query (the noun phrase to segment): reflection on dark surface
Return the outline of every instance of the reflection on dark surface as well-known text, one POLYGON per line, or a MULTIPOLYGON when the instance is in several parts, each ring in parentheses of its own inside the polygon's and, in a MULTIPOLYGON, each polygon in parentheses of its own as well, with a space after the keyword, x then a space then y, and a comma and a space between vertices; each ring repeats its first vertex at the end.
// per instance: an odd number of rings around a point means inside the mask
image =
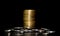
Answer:
POLYGON ((44 34, 36 33, 26 33, 22 34, 19 33, 11 35, 9 36, 56 36, 54 34, 42 35, 44 34))

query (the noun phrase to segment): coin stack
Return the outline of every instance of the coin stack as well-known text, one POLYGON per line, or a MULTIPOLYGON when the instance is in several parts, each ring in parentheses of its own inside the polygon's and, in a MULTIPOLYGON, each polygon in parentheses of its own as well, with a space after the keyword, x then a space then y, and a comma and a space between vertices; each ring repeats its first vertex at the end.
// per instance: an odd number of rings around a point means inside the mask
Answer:
POLYGON ((6 30, 5 31, 5 36, 50 36, 48 34, 54 33, 56 31, 50 31, 49 29, 45 28, 37 29, 33 26, 35 26, 35 10, 31 9, 25 9, 23 13, 23 23, 24 21, 23 27, 16 27, 6 30))

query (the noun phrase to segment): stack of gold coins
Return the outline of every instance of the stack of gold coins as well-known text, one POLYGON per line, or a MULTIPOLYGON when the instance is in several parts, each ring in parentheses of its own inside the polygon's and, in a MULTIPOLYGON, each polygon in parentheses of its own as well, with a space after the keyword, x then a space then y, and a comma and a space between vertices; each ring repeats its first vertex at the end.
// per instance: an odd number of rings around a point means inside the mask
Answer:
POLYGON ((24 9, 23 18, 24 24, 24 28, 26 28, 30 29, 34 28, 35 24, 35 16, 34 18, 35 14, 35 10, 30 9, 26 9, 25 11, 24 9))

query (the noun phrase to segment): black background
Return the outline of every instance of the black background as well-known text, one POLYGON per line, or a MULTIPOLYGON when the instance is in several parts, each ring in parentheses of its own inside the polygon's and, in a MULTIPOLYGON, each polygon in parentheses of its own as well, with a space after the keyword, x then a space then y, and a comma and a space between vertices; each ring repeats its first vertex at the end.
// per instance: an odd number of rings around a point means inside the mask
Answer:
POLYGON ((40 27, 47 28, 52 30, 56 30, 56 24, 57 26, 56 22, 57 23, 56 19, 57 20, 55 12, 56 12, 56 8, 55 10, 56 7, 54 7, 54 3, 51 1, 50 3, 48 0, 42 1, 44 0, 37 1, 39 0, 33 1, 22 1, 24 0, 20 1, 22 0, 19 0, 15 1, 2 1, 1 6, 0 10, 1 8, 0 15, 0 28, 1 34, 5 34, 3 33, 5 29, 7 29, 18 26, 22 27, 23 25, 23 10, 26 9, 35 9, 36 11, 36 17, 35 15, 36 19, 36 28, 42 28, 40 27))

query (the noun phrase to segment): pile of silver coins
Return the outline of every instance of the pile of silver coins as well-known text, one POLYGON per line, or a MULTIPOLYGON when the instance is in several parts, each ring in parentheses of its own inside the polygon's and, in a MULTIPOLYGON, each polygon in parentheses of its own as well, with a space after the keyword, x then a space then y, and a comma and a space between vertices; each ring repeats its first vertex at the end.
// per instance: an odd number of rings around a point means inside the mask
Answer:
POLYGON ((50 34, 55 33, 55 31, 50 31, 50 30, 45 28, 37 29, 26 29, 28 28, 24 29, 23 27, 14 27, 14 28, 6 30, 5 31, 5 36, 48 36, 50 34))

